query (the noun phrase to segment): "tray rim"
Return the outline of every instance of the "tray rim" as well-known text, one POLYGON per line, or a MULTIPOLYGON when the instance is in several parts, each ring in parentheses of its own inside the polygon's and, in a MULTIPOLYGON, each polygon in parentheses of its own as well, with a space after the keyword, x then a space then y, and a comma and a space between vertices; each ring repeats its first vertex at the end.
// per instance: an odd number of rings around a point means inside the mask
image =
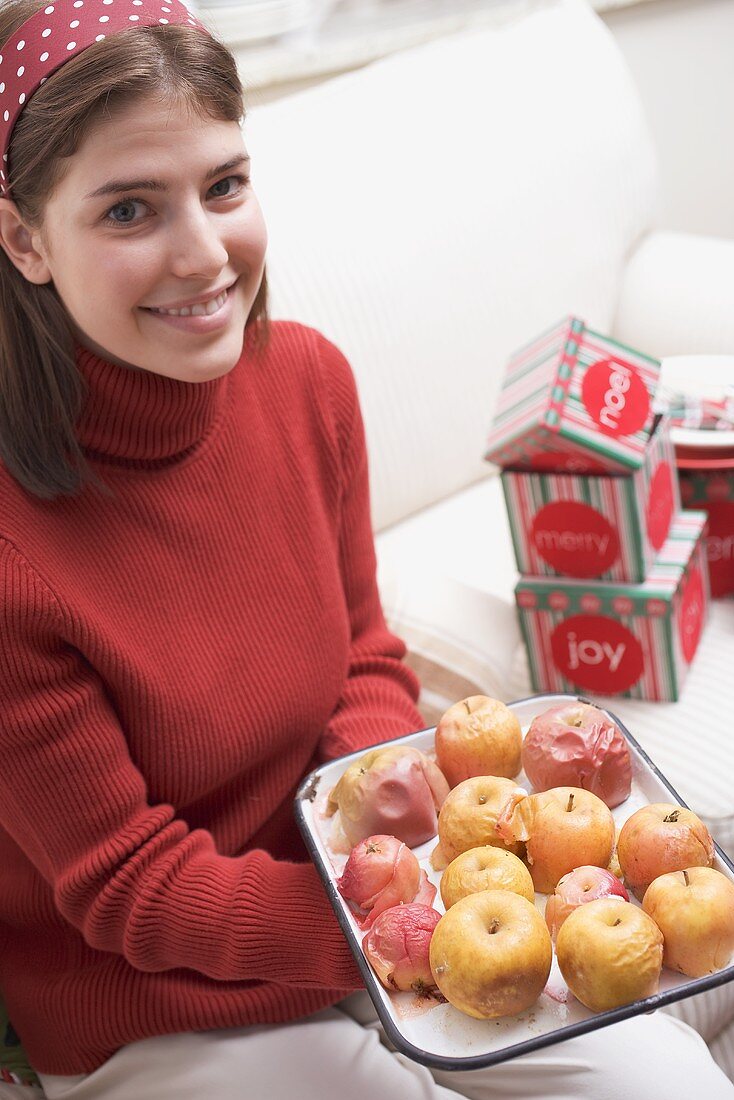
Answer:
MULTIPOLYGON (((356 962, 381 1023, 390 1041, 398 1051, 425 1066, 449 1071, 472 1070, 497 1064, 638 1015, 649 1014, 664 1006, 734 981, 734 962, 714 974, 694 979, 677 987, 618 1008, 595 1014, 591 1018, 573 1023, 517 1043, 483 1054, 455 1058, 426 1051, 407 1040, 385 1009, 382 999, 382 988, 360 947, 356 951, 353 945, 354 933, 349 925, 335 884, 322 858, 305 815, 303 803, 314 800, 322 771, 336 763, 347 762, 364 754, 369 746, 330 760, 312 770, 302 781, 296 793, 294 804, 295 818, 309 854, 321 878, 338 922, 356 962)), ((568 693, 537 693, 507 702, 507 707, 517 707, 543 699, 558 703, 578 701, 595 706, 619 727, 624 736, 679 805, 685 808, 689 807, 623 723, 613 712, 584 696, 568 693)), ((381 742, 387 745, 435 731, 435 726, 428 727, 381 742)), ((734 863, 714 840, 715 853, 734 876, 734 863)))

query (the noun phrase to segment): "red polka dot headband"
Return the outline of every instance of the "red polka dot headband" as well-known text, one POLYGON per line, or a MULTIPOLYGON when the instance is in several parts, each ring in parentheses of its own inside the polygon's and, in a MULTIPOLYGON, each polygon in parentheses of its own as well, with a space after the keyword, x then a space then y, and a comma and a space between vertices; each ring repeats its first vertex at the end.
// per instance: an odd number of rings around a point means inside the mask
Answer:
POLYGON ((26 103, 49 76, 74 56, 109 36, 131 28, 172 24, 190 25, 208 34, 207 28, 178 0, 54 0, 28 18, 1 48, 0 59, 0 144, 2 148, 2 164, 0 168, 0 196, 9 197, 10 189, 8 178, 8 149, 13 129, 26 103))

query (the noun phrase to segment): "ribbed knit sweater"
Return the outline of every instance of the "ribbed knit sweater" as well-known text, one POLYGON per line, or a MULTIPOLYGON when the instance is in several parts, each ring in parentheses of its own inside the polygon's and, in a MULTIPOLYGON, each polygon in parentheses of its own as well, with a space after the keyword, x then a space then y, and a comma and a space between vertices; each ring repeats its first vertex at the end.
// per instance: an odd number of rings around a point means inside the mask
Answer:
POLYGON ((51 1074, 89 1073, 125 1043, 156 1034, 285 1021, 315 1012, 362 982, 293 822, 292 798, 301 778, 320 761, 420 728, 415 677, 402 662, 405 646, 386 629, 376 587, 364 436, 354 380, 345 358, 322 335, 300 325, 275 322, 268 350, 257 353, 250 332, 236 368, 220 379, 193 384, 109 363, 80 348, 77 360, 90 392, 77 432, 93 467, 115 493, 109 501, 93 488, 48 502, 29 494, 0 466, 0 983, 10 1016, 36 1069, 51 1074))

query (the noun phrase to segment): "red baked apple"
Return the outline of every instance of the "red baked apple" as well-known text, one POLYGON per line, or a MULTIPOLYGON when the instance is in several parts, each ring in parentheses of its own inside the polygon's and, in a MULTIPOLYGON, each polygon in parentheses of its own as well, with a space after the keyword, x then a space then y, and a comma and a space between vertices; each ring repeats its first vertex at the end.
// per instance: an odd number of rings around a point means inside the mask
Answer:
POLYGON ((435 734, 435 751, 438 765, 452 788, 470 777, 488 775, 512 778, 520 772, 520 758, 522 739, 521 727, 516 716, 504 703, 486 696, 476 695, 453 704, 440 719, 435 734))
POLYGON ((629 895, 622 882, 607 869, 592 865, 586 865, 574 869, 560 879, 553 894, 548 897, 545 910, 545 919, 554 943, 561 927, 568 916, 580 905, 608 896, 617 896, 629 902, 629 895))
POLYGON ((432 936, 441 915, 430 906, 417 904, 404 904, 387 909, 378 916, 362 943, 364 953, 384 986, 390 990, 411 991, 422 994, 437 987, 430 968, 429 951, 432 936))
POLYGON ((397 837, 411 847, 416 847, 435 835, 437 830, 437 814, 450 788, 437 766, 418 749, 408 746, 383 745, 370 750, 349 766, 329 794, 327 812, 333 814, 338 808, 344 833, 351 846, 374 834, 387 834, 397 837))
POLYGON ((651 881, 663 874, 696 866, 712 866, 714 856, 714 844, 708 829, 696 814, 686 808, 667 803, 651 803, 638 810, 627 819, 620 830, 617 845, 618 860, 627 885, 641 901, 651 881))
POLYGON ((533 719, 522 745, 522 767, 536 792, 562 786, 580 787, 598 795, 611 809, 623 802, 630 795, 632 776, 631 759, 626 739, 615 723, 596 707, 576 700, 552 707, 533 719))
POLYGON ((347 861, 342 875, 337 881, 337 889, 350 904, 360 927, 369 927, 380 913, 397 904, 416 902, 431 905, 436 893, 436 887, 428 881, 426 872, 422 870, 414 853, 401 841, 389 835, 375 835, 364 840, 354 847, 347 861))

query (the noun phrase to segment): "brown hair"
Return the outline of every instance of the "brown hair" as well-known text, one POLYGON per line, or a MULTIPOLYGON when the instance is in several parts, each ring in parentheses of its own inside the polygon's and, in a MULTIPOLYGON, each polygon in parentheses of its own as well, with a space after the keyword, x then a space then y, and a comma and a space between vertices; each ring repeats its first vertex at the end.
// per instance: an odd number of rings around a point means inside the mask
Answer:
MULTIPOLYGON (((89 127, 106 115, 153 93, 185 103, 201 115, 225 121, 240 121, 244 116, 243 94, 234 59, 223 43, 189 26, 142 27, 112 35, 77 55, 50 76, 27 103, 13 131, 8 154, 8 171, 12 197, 27 224, 41 230, 45 203, 62 177, 65 162, 80 146, 89 127)), ((42 499, 75 494, 89 482, 109 496, 110 491, 90 467, 74 432, 86 397, 87 385, 75 362, 74 337, 69 316, 52 283, 37 286, 26 280, 0 247, 0 460, 24 489, 42 499)), ((9 0, 0 7, 0 41, 2 45, 46 0, 9 0)), ((268 339, 267 285, 265 275, 245 328, 255 325, 255 344, 262 347, 268 339)))

